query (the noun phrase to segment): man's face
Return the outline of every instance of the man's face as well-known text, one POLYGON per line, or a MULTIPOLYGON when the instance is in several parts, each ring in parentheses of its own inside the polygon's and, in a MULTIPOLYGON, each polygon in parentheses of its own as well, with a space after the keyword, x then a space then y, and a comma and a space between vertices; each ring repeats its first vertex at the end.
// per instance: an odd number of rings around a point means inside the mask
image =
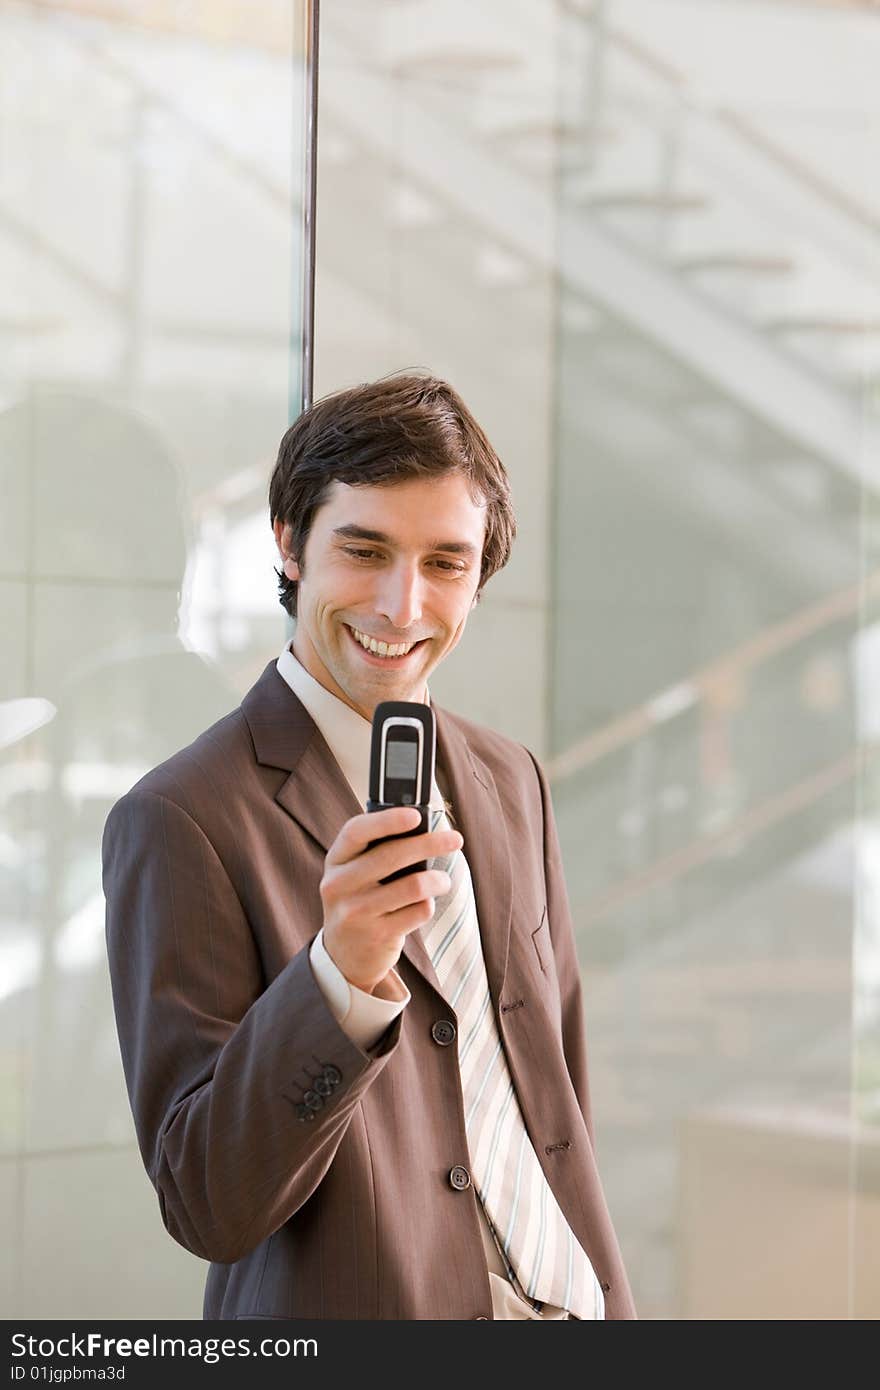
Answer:
POLYGON ((459 642, 478 590, 486 508, 473 502, 464 476, 454 473, 435 478, 415 478, 385 486, 335 484, 315 515, 300 566, 289 555, 289 529, 275 522, 275 532, 287 577, 298 581, 297 621, 293 652, 304 667, 324 686, 369 720, 381 700, 424 700, 427 677, 459 642), (403 643, 410 650, 390 656, 364 649, 370 638, 394 648, 403 643))

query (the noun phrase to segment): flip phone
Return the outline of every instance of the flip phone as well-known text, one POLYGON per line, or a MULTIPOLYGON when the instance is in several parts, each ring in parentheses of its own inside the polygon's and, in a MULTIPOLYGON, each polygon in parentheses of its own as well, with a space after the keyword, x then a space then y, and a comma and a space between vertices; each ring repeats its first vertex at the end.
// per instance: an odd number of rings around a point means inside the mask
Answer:
MULTIPOLYGON (((427 832, 430 828, 429 803, 433 783, 436 748, 436 723, 432 707, 420 702, 386 701, 377 705, 373 715, 368 810, 374 812, 400 805, 416 807, 420 813, 420 823, 412 829, 398 836, 381 837, 369 843, 368 848, 387 839, 405 838, 427 832)), ((427 861, 419 861, 401 868, 379 881, 383 883, 428 868, 427 861)))

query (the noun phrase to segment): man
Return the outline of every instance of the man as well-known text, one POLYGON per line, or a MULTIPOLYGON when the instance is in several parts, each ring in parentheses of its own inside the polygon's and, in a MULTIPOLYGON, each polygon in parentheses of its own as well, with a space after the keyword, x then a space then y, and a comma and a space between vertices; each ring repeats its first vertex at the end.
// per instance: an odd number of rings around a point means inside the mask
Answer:
POLYGON ((269 491, 283 604, 296 619, 295 637, 234 712, 140 781, 111 812, 104 841, 108 949, 123 1061, 141 1149, 169 1234, 210 1263, 204 1317, 287 1317, 350 1319, 556 1319, 636 1316, 593 1154, 578 966, 547 782, 526 748, 437 707, 437 769, 432 830, 400 839, 418 818, 410 807, 365 814, 372 713, 382 699, 429 701, 427 677, 458 643, 486 580, 507 561, 515 529, 505 471, 478 424, 449 384, 429 377, 398 376, 335 394, 306 411, 283 438, 269 491), (382 884, 392 871, 420 860, 430 867, 382 884))

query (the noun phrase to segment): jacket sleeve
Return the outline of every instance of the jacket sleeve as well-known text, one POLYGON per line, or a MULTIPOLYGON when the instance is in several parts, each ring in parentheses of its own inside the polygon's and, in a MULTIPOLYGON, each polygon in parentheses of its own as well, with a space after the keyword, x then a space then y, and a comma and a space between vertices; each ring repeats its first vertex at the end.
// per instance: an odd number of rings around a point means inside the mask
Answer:
POLYGON ((536 771, 541 793, 544 835, 544 861, 548 919, 560 992, 563 1045, 567 1065, 587 1128, 591 1144, 595 1145, 588 1077, 586 1039, 581 978, 562 860, 549 786, 545 774, 534 755, 529 753, 536 771))
POLYGON ((326 1173, 361 1096, 383 1069, 399 1040, 401 1021, 396 1020, 369 1053, 359 1048, 338 1025, 313 976, 306 944, 266 988, 256 942, 241 903, 218 856, 199 825, 171 799, 137 789, 115 805, 106 823, 103 846, 107 944, 113 997, 124 1070, 142 1157, 157 1192, 165 1228, 181 1245, 202 1258, 225 1263, 242 1258, 275 1231, 308 1199, 326 1173))

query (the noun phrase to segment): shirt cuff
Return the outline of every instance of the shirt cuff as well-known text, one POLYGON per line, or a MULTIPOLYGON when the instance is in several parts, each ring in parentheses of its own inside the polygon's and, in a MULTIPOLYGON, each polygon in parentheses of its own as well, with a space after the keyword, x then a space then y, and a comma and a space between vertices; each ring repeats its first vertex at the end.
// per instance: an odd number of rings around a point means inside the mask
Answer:
POLYGON ((405 1007, 411 995, 394 969, 377 985, 372 995, 351 984, 342 973, 325 948, 322 928, 310 947, 310 963, 316 980, 334 1017, 353 1042, 365 1051, 369 1051, 405 1007))

